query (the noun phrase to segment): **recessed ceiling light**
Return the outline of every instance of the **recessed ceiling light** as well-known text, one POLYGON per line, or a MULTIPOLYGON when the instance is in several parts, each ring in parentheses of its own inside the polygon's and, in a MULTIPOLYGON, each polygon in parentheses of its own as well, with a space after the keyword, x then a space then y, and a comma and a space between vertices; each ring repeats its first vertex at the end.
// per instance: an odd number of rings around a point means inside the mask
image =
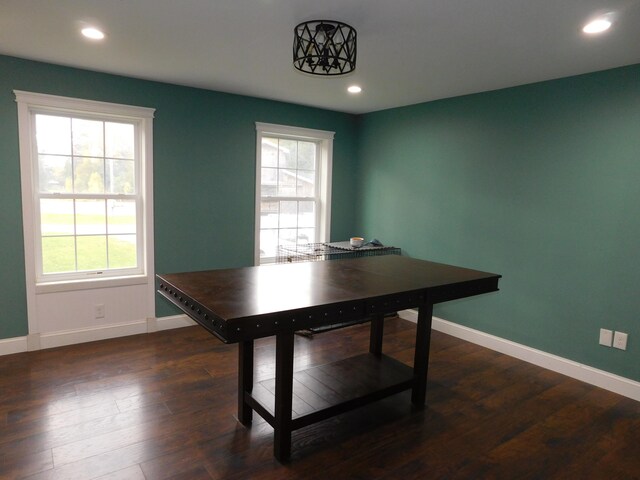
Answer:
POLYGON ((81 33, 86 37, 93 40, 99 40, 104 39, 105 35, 102 31, 94 27, 86 27, 81 30, 81 33))
POLYGON ((585 25, 582 30, 585 33, 590 34, 594 34, 601 33, 609 29, 612 25, 612 21, 605 17, 601 17, 590 22, 585 25))
POLYGON ((359 93, 363 90, 362 89, 361 87, 356 85, 351 85, 353 86, 349 86, 347 90, 348 90, 349 93, 353 93, 354 94, 359 93))

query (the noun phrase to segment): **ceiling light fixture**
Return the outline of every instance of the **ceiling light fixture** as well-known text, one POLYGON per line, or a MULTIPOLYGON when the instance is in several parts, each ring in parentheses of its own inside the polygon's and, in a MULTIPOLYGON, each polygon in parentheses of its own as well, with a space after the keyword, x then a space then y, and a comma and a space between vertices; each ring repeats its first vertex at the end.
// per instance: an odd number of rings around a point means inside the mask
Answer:
POLYGON ((105 35, 102 31, 94 27, 86 27, 81 30, 81 33, 87 38, 94 40, 100 40, 104 39, 105 35))
POLYGON ((607 30, 612 26, 612 22, 609 18, 605 17, 601 17, 590 22, 585 25, 582 30, 585 33, 590 34, 594 34, 601 33, 607 30))
POLYGON ((299 71, 316 75, 328 76, 348 74, 356 69, 356 29, 342 22, 325 20, 315 20, 301 23, 294 28, 293 65, 299 71))

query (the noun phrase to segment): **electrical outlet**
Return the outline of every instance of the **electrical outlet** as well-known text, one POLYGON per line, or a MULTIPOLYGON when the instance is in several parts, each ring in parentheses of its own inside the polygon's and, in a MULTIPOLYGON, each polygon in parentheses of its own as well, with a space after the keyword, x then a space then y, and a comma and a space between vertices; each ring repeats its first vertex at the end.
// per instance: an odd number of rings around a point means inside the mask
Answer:
POLYGON ((610 347, 612 346, 613 338, 613 332, 612 330, 604 329, 600 328, 599 344, 605 346, 610 347))
POLYGON ((95 305, 94 306, 94 316, 96 319, 105 317, 105 308, 104 304, 97 304, 95 305))
POLYGON ((618 332, 616 331, 614 335, 613 342, 613 347, 618 349, 625 350, 626 350, 627 346, 627 344, 628 334, 623 332, 618 332))

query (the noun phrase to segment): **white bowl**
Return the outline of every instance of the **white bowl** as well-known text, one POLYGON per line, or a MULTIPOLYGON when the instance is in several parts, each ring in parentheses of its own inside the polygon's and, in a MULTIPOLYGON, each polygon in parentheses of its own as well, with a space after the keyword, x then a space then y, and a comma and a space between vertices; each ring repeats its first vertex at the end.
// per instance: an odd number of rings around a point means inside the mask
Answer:
POLYGON ((364 239, 361 237, 351 237, 350 239, 350 243, 351 247, 355 248, 359 248, 363 246, 364 242, 364 239))

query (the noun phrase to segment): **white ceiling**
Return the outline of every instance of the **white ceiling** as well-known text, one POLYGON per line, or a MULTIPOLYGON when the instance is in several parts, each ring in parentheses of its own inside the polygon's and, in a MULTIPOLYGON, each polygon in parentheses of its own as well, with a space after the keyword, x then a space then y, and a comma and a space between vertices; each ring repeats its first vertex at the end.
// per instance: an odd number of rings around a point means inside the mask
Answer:
POLYGON ((338 111, 362 113, 438 99, 640 63, 640 0, 0 0, 0 53, 8 55, 135 77, 320 107, 338 111), (292 66, 293 29, 299 22, 317 19, 341 20, 355 27, 358 33, 357 71, 347 76, 334 78, 316 77, 299 73, 292 66), (614 11, 616 20, 611 30, 597 37, 587 37, 580 31, 583 24, 594 15, 614 11), (90 42, 79 35, 80 26, 94 23, 108 34, 102 43, 90 42), (357 97, 346 92, 346 86, 357 83, 364 89, 357 97))

